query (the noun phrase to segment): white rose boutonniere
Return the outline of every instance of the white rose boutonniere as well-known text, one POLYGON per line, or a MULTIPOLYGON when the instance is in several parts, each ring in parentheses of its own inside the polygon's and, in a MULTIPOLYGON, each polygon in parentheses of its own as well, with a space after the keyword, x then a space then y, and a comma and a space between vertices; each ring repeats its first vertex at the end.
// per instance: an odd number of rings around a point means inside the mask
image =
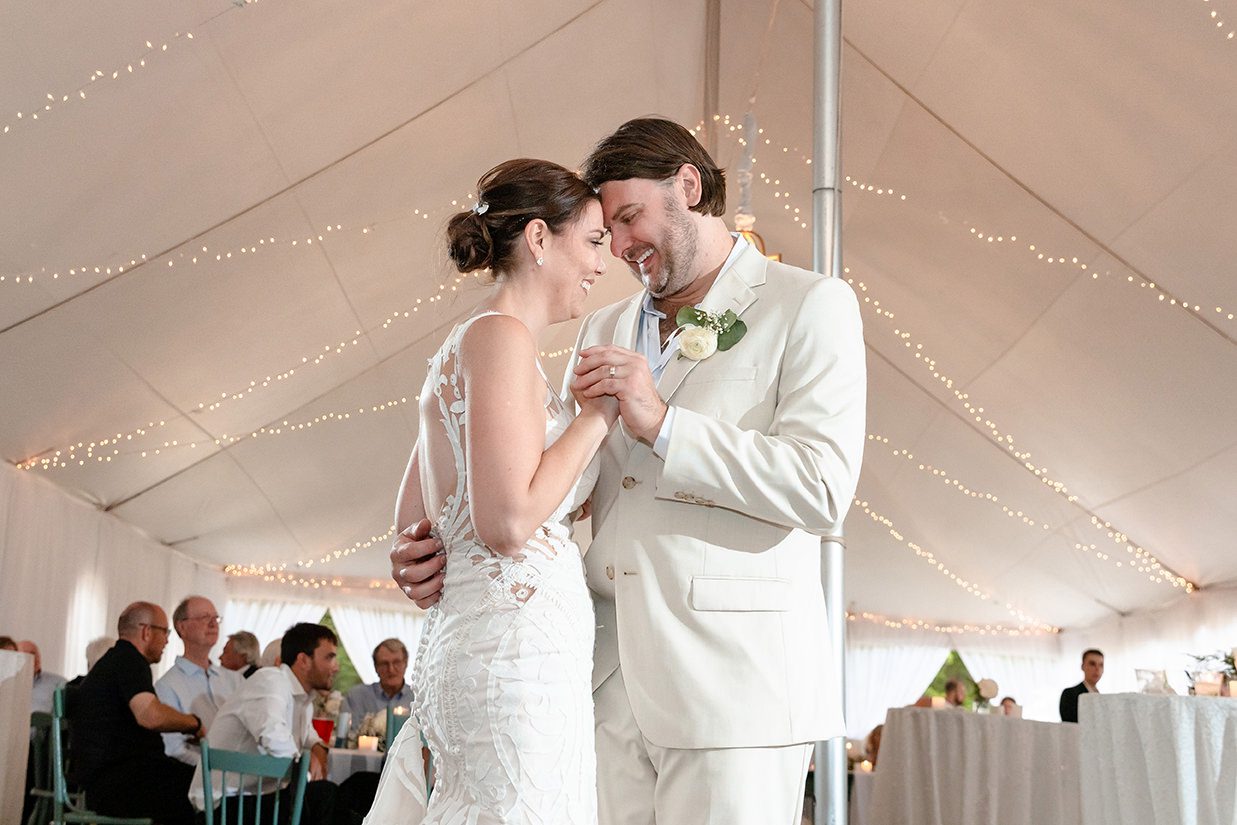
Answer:
POLYGON ((688 325, 681 332, 678 342, 681 355, 692 360, 699 361, 709 357, 715 353, 718 347, 718 336, 716 331, 709 327, 705 326, 688 325))
POLYGON ((685 357, 695 361, 701 361, 711 356, 718 351, 726 351, 736 344, 746 334, 747 328, 743 321, 731 310, 721 313, 712 313, 693 307, 684 307, 676 314, 676 322, 681 329, 678 340, 680 358, 685 357))

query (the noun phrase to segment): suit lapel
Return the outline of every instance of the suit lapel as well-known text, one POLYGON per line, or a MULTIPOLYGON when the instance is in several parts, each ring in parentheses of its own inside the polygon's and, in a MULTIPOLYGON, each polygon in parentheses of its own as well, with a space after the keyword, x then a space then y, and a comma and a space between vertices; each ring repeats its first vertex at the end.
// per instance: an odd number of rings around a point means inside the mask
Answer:
MULTIPOLYGON (((764 284, 768 260, 753 246, 749 245, 729 269, 719 275, 718 279, 699 307, 711 313, 722 313, 729 309, 741 317, 746 309, 757 300, 753 287, 764 284)), ((676 390, 699 362, 675 355, 666 366, 658 385, 659 395, 668 403, 676 390)), ((715 353, 713 357, 724 357, 724 353, 715 353)))
POLYGON ((617 320, 612 341, 614 345, 635 351, 636 338, 639 316, 645 293, 641 291, 631 298, 627 306, 620 314, 617 320))

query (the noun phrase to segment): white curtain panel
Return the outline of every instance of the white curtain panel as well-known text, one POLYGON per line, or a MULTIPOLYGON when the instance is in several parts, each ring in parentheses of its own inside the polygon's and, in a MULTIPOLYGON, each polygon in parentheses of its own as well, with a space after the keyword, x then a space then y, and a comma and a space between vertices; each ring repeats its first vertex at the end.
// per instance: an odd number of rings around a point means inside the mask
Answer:
POLYGON ((229 634, 244 630, 251 632, 256 636, 262 649, 274 639, 281 638, 288 628, 299 622, 320 622, 326 611, 326 607, 320 603, 271 599, 259 600, 233 599, 228 602, 223 614, 224 620, 220 635, 222 640, 229 634))
MULTIPOLYGON (((202 594, 221 604, 225 593, 222 573, 197 563, 130 526, 59 489, 33 471, 22 471, 8 465, 0 466, 0 631, 19 639, 28 638, 40 645, 44 669, 70 678, 85 672, 85 645, 101 635, 115 635, 115 623, 122 609, 134 600, 146 600, 160 605, 170 614, 175 605, 188 594, 202 594)), ((157 672, 167 668, 179 649, 179 640, 173 638, 157 672)))
POLYGON ((387 638, 399 638, 409 649, 410 659, 415 657, 424 621, 424 613, 411 608, 405 610, 366 606, 345 606, 336 604, 331 607, 331 614, 342 642, 358 674, 364 682, 371 683, 377 680, 377 674, 372 662, 372 653, 377 644, 387 638))
POLYGON ((1023 709, 1023 718, 1053 722, 1059 721, 1059 697, 1062 689, 1078 682, 1080 677, 1068 682, 1069 674, 1063 672, 1058 656, 1039 656, 1019 651, 995 652, 988 650, 968 650, 960 645, 959 654, 971 675, 977 681, 986 677, 998 683, 999 692, 993 704, 1005 696, 1012 696, 1023 709))
POLYGON ((845 719, 849 738, 863 739, 876 725, 884 723, 888 709, 912 704, 921 697, 943 664, 950 651, 949 637, 941 634, 897 631, 862 622, 848 622, 847 627, 845 719))

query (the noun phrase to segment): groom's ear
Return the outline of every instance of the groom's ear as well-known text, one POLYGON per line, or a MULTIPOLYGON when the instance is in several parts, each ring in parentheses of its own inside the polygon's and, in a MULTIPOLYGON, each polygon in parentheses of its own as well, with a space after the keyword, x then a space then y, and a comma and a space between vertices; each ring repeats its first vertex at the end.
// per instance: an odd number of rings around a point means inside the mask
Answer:
POLYGON ((700 203, 702 196, 702 185, 700 173, 695 165, 688 163, 683 163, 675 174, 676 185, 682 190, 685 199, 686 207, 691 209, 700 203))

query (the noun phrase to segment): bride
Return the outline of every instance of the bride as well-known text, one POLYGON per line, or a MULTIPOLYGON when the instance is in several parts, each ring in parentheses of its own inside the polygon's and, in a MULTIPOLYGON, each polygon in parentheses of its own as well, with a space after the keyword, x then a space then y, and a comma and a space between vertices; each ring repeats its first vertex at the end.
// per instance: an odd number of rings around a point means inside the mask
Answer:
POLYGON ((524 159, 504 162, 479 179, 477 207, 453 216, 447 230, 451 258, 461 273, 490 269, 494 280, 492 292, 474 315, 453 328, 431 362, 420 398, 420 431, 397 501, 397 526, 406 530, 428 516, 446 555, 441 600, 429 610, 413 670, 414 714, 391 748, 366 825, 433 823, 594 823, 597 815, 590 673, 595 623, 579 550, 570 538, 569 515, 584 503, 597 472, 591 460, 618 415, 615 399, 578 399, 581 413, 574 417, 550 385, 538 360, 537 339, 547 326, 581 316, 591 285, 606 271, 602 255, 605 231, 598 197, 573 172, 550 162, 524 159), (434 763, 435 785, 427 806, 420 737, 423 733, 434 763))

